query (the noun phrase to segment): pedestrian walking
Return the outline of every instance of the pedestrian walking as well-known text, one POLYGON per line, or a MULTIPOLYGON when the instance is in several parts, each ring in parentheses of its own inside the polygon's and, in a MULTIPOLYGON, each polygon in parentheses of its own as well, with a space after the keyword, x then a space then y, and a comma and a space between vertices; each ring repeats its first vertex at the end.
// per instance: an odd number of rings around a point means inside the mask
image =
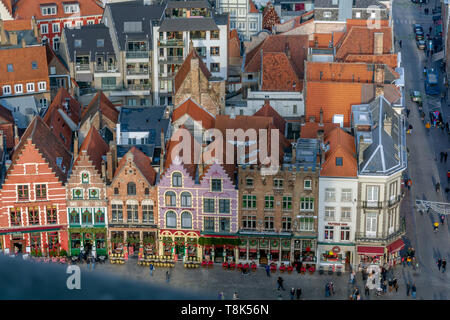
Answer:
POLYGON ((407 117, 409 117, 410 109, 409 110, 407 107, 406 112, 407 117))
POLYGON ((150 271, 150 275, 152 278, 153 274, 154 267, 153 263, 150 263, 149 269, 150 271))
POLYGON ((218 299, 219 300, 225 300, 224 294, 223 291, 221 292, 219 292, 218 299))
POLYGON ((439 272, 442 265, 442 261, 440 257, 437 262, 437 265, 439 270, 439 272))
POLYGON ((447 173, 447 182, 450 183, 450 170, 448 170, 447 173))
POLYGON ((382 282, 381 287, 384 293, 388 292, 387 291, 387 283, 386 279, 382 282))
POLYGON ((436 192, 439 192, 440 190, 440 184, 438 181, 435 186, 436 192))
POLYGON ((352 273, 350 275, 350 283, 353 284, 354 284, 355 277, 355 273, 353 270, 352 273))
POLYGON ((330 290, 329 283, 326 283, 325 288, 325 296, 328 297, 330 296, 330 290))
POLYGON ((365 289, 365 296, 366 296, 370 295, 370 291, 368 286, 366 284, 365 289))
POLYGON ((401 261, 404 268, 405 266, 405 262, 406 264, 405 258, 406 257, 402 256, 401 261))
POLYGON ((444 159, 444 153, 442 150, 440 153, 440 162, 442 163, 444 159))
POLYGON ((291 288, 290 295, 291 300, 294 300, 295 296, 295 291, 296 293, 295 288, 291 288))
POLYGON ((401 49, 402 47, 402 40, 399 40, 399 45, 401 49))
POLYGON ((444 273, 446 270, 446 259, 443 259, 442 262, 442 272, 444 273))
POLYGON ((445 152, 444 155, 444 163, 446 163, 447 162, 448 152, 445 152))
POLYGON ((166 271, 166 282, 169 283, 170 281, 170 275, 169 271, 166 271))
POLYGON ((301 288, 297 288, 296 291, 296 299, 299 300, 302 292, 301 288))
POLYGON ((434 232, 437 232, 438 230, 439 224, 440 223, 436 222, 433 224, 434 228, 434 232))
POLYGON ((393 285, 396 291, 397 293, 398 291, 398 286, 399 288, 398 283, 398 282, 396 278, 394 278, 393 281, 393 285))
POLYGON ((90 261, 89 256, 86 260, 87 265, 87 269, 90 270, 90 261))
POLYGON ((330 285, 330 292, 333 296, 335 293, 334 286, 333 282, 330 282, 329 287, 330 285))
POLYGON ((415 285, 414 282, 411 288, 412 297, 415 299, 416 297, 416 290, 417 290, 415 285))
POLYGON ((430 26, 429 28, 429 32, 431 35, 432 27, 433 26, 430 26))
POLYGON ((409 179, 408 178, 407 183, 408 190, 410 190, 412 185, 412 181, 413 180, 409 179))
POLYGON ((270 277, 270 273, 271 271, 269 265, 266 265, 265 268, 267 276, 268 277, 270 277))
POLYGON ((408 297, 410 294, 411 286, 409 282, 408 282, 406 286, 406 291, 407 289, 406 293, 408 297))
POLYGON ((96 261, 94 256, 91 256, 92 270, 96 269, 95 268, 95 265, 96 261))
POLYGON ((282 277, 278 277, 277 282, 277 290, 280 290, 280 287, 284 292, 285 288, 283 286, 283 281, 284 281, 282 277))
POLYGON ((239 299, 238 295, 239 294, 235 291, 233 295, 233 300, 238 300, 239 299))

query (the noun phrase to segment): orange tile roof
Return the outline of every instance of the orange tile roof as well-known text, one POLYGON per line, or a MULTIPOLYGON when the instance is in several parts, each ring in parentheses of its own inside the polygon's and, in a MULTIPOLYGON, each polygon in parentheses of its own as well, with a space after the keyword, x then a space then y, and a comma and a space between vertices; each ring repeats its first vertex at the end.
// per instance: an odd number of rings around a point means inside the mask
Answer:
POLYGON ((118 122, 119 112, 114 105, 104 94, 100 89, 92 99, 88 105, 83 111, 81 117, 81 123, 83 123, 87 120, 95 113, 99 110, 102 114, 102 116, 105 116, 114 123, 117 124, 118 122))
POLYGON ((387 84, 383 85, 383 94, 387 101, 388 99, 389 103, 393 104, 399 101, 399 100, 402 96, 401 92, 400 91, 395 84, 387 84))
POLYGON ((241 56, 240 49, 241 43, 236 29, 234 29, 230 31, 228 41, 228 57, 231 58, 240 58, 241 56))
POLYGON ((304 62, 306 60, 308 47, 308 35, 269 35, 267 38, 252 50, 246 54, 244 70, 252 73, 261 71, 261 66, 262 60, 261 54, 272 53, 286 53, 286 49, 289 48, 290 56, 290 60, 293 68, 298 78, 303 80, 304 62))
POLYGON ((14 19, 30 19, 34 16, 36 20, 44 20, 73 17, 74 15, 85 16, 94 16, 96 15, 101 16, 103 13, 103 8, 99 5, 97 1, 93 0, 77 0, 78 4, 79 2, 80 11, 78 14, 66 13, 64 12, 63 3, 70 3, 70 1, 64 0, 35 0, 31 1, 27 0, 18 0, 15 5, 14 19), (41 10, 41 5, 48 5, 51 4, 57 4, 57 11, 56 15, 51 15, 43 16, 41 10))
POLYGON ((306 88, 305 114, 307 119, 314 115, 317 122, 320 116, 320 110, 323 109, 323 122, 332 122, 334 114, 344 114, 344 126, 348 127, 350 123, 351 109, 351 105, 360 104, 368 101, 363 101, 363 93, 365 84, 357 83, 335 82, 322 82, 308 81, 306 88))
POLYGON ((252 13, 258 13, 260 12, 256 7, 253 1, 251 0, 249 0, 249 6, 250 8, 249 12, 252 13))
POLYGON ((30 46, 32 47, 19 48, 4 50, 0 50, 0 69, 1 70, 0 84, 15 83, 23 82, 22 83, 37 81, 47 81, 47 86, 49 89, 48 76, 48 67, 45 46, 30 46), (13 72, 6 72, 8 63, 13 65, 13 72), (37 62, 37 69, 32 69, 32 62, 37 62))
POLYGON ((141 151, 134 146, 121 158, 114 174, 114 178, 117 177, 119 172, 125 165, 127 161, 127 155, 131 153, 133 156, 133 162, 138 169, 145 178, 150 185, 155 185, 156 177, 156 172, 152 166, 150 158, 148 157, 141 151))
POLYGON ((265 104, 252 116, 260 116, 272 118, 275 126, 277 128, 284 134, 285 130, 286 122, 282 116, 270 105, 270 101, 266 99, 265 104))
POLYGON ((109 146, 108 145, 101 136, 96 129, 92 126, 82 144, 79 150, 78 156, 73 165, 74 166, 76 165, 84 150, 88 155, 90 160, 93 164, 98 172, 101 173, 102 156, 106 155, 109 150, 109 146))
POLYGON ((0 103, 0 123, 4 123, 5 122, 14 124, 15 123, 14 118, 11 111, 2 105, 0 103), (3 120, 5 121, 2 121, 3 120))
POLYGON ((295 91, 300 92, 303 88, 303 81, 296 75, 295 68, 285 53, 263 53, 262 84, 261 91, 284 91, 293 92, 295 91))
POLYGON ((191 65, 191 59, 195 56, 199 61, 199 67, 207 79, 211 78, 211 74, 208 69, 202 58, 200 57, 195 49, 191 48, 190 47, 190 52, 179 69, 176 75, 175 76, 175 93, 180 88, 186 77, 190 71, 191 65))
POLYGON ((379 29, 371 29, 364 27, 354 26, 348 31, 346 35, 343 39, 339 44, 337 48, 336 56, 336 60, 344 60, 348 54, 365 54, 367 55, 374 54, 374 33, 383 33, 383 54, 388 54, 392 53, 392 29, 389 27, 382 27, 379 29))
POLYGON ((325 160, 320 171, 320 176, 341 177, 357 177, 357 167, 355 141, 354 137, 346 132, 341 127, 337 127, 324 136, 324 143, 329 143, 329 149, 325 154, 325 160), (342 166, 336 166, 336 158, 342 158, 342 166))
POLYGON ((13 14, 13 5, 12 0, 0 0, 5 6, 7 10, 8 10, 11 15, 13 14))
MULTIPOLYGON (((346 23, 347 31, 351 29, 352 27, 357 26, 367 27, 371 26, 370 21, 371 20, 353 19, 347 19, 346 23)), ((379 23, 379 26, 382 27, 388 27, 389 25, 389 20, 378 20, 377 23, 379 23)))
POLYGON ((377 64, 385 64, 389 66, 389 67, 393 69, 397 68, 398 60, 397 54, 392 54, 372 55, 368 55, 348 54, 344 60, 344 62, 361 62, 377 64))
POLYGON ((313 139, 317 138, 317 131, 319 130, 323 130, 325 135, 326 135, 331 131, 337 127, 339 126, 339 124, 331 123, 325 123, 324 122, 322 126, 319 125, 319 119, 316 119, 316 122, 307 122, 303 125, 301 126, 300 131, 300 137, 303 138, 309 139, 313 139))
POLYGON ((5 136, 6 142, 6 149, 10 149, 14 147, 14 126, 15 122, 11 111, 5 107, 0 104, 0 130, 3 131, 3 135, 5 136))
POLYGON ((16 31, 31 30, 33 29, 32 24, 30 19, 25 19, 23 20, 7 20, 3 22, 4 24, 4 29, 7 31, 16 31))
POLYGON ((329 48, 330 42, 333 41, 333 45, 335 46, 342 38, 345 34, 345 32, 333 32, 331 33, 314 33, 313 35, 314 39, 309 41, 309 46, 312 48, 329 48), (317 46, 316 44, 317 41, 317 46))
POLYGON ((331 63, 327 62, 314 62, 308 61, 306 64, 306 81, 325 81, 348 82, 372 83, 374 79, 374 71, 368 70, 368 65, 365 63, 339 63, 335 62, 331 63))
POLYGON ((207 111, 202 107, 195 102, 190 98, 175 108, 172 114, 172 123, 176 121, 186 114, 188 114, 193 120, 197 121, 201 121, 203 129, 210 129, 214 127, 215 120, 214 116, 207 111))

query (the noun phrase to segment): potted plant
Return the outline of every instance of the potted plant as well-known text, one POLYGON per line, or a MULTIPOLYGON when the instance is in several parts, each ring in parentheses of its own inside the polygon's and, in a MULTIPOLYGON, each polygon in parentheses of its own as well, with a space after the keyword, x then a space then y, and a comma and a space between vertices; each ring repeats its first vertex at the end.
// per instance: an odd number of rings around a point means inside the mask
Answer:
POLYGON ((206 267, 208 264, 204 259, 201 264, 202 267, 206 267))
POLYGON ((243 265, 240 261, 237 266, 237 269, 240 270, 243 268, 243 265))
POLYGON ((254 273, 256 271, 257 267, 256 263, 253 262, 251 265, 251 269, 254 273))
POLYGON ((306 270, 306 267, 302 266, 301 269, 301 274, 305 274, 306 270))
POLYGON ((285 273, 284 272, 286 269, 285 265, 283 264, 285 263, 282 263, 279 268, 279 270, 281 273, 285 273))
POLYGON ((293 270, 293 266, 289 265, 287 268, 288 273, 291 274, 293 270))
POLYGON ((315 270, 315 267, 313 266, 311 266, 308 270, 311 275, 314 274, 315 270))
POLYGON ((222 265, 224 270, 227 270, 229 266, 227 262, 223 262, 223 264, 222 265))
POLYGON ((213 262, 211 259, 208 263, 208 267, 211 268, 213 267, 213 262))
POLYGON ((271 272, 274 273, 276 272, 277 267, 273 262, 270 267, 271 272))
POLYGON ((234 262, 231 262, 230 265, 230 269, 233 270, 235 269, 236 265, 234 262))

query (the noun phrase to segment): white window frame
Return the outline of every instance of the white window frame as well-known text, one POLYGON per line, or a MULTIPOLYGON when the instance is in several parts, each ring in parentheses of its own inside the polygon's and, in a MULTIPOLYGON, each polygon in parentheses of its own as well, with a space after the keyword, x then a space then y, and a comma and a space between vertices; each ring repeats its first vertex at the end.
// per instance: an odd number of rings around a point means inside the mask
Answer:
POLYGON ((14 90, 15 94, 22 94, 23 92, 23 85, 21 84, 15 84, 14 86, 14 90))
POLYGON ((377 205, 379 201, 379 189, 380 187, 376 185, 368 185, 366 188, 366 193, 367 205, 370 206, 377 206, 377 205))
POLYGON ((67 14, 77 13, 81 10, 79 10, 79 5, 77 4, 67 4, 69 5, 64 5, 64 13, 67 14))
POLYGON ((64 28, 72 29, 73 28, 73 24, 72 21, 67 21, 65 22, 64 23, 64 28))
POLYGON ((87 20, 87 25, 94 25, 95 24, 95 20, 87 20))
POLYGON ((331 18, 331 14, 332 15, 330 11, 327 11, 323 12, 323 17, 326 18, 331 18))
POLYGON ((44 81, 40 82, 38 82, 38 90, 41 91, 46 91, 47 87, 46 89, 46 82, 44 81))
POLYGON ((325 191, 325 201, 330 202, 335 202, 336 200, 336 192, 334 188, 326 188, 325 191))
POLYGON ((41 34, 47 34, 49 33, 48 24, 41 24, 40 27, 41 34), (45 27, 45 31, 44 29, 45 27))
POLYGON ((351 217, 352 211, 350 207, 342 207, 341 210, 341 220, 347 221, 351 221, 351 217), (345 216, 344 213, 348 213, 348 218, 346 214, 345 216))
POLYGON ((26 84, 27 92, 34 92, 35 90, 35 84, 33 83, 28 83, 26 84))
POLYGON ((6 85, 2 87, 2 95, 11 95, 11 87, 10 85, 6 85))
POLYGON ((76 21, 75 22, 75 27, 79 27, 83 26, 83 21, 82 20, 78 20, 76 21))
POLYGON ((367 237, 376 237, 377 232, 378 214, 375 212, 367 212, 366 217, 366 229, 365 227, 367 237))
POLYGON ((53 33, 59 33, 60 31, 60 24, 58 23, 53 23, 52 25, 52 29, 53 33), (55 30, 55 27, 57 27, 57 30, 55 30))
POLYGON ((341 190, 341 202, 351 202, 352 200, 352 189, 346 188, 345 188, 341 190))
POLYGON ((356 12, 355 17, 357 18, 361 18, 361 12, 356 12))
POLYGON ((335 214, 336 210, 335 207, 325 207, 324 212, 324 216, 325 220, 329 220, 331 221, 335 219, 335 214))
POLYGON ((330 241, 334 240, 334 226, 324 226, 324 240, 332 240, 330 241), (329 232, 328 231, 328 236, 327 236, 325 231, 328 230, 329 232))
POLYGON ((351 237, 350 239, 350 227, 348 226, 341 226, 340 229, 340 240, 343 241, 350 241, 351 237), (348 238, 349 239, 345 239, 341 236, 344 234, 342 234, 344 231, 348 238))
POLYGON ((304 189, 307 190, 311 190, 312 188, 312 180, 307 179, 305 180, 304 181, 304 189), (308 181, 310 186, 308 187, 307 188, 306 184, 308 181))

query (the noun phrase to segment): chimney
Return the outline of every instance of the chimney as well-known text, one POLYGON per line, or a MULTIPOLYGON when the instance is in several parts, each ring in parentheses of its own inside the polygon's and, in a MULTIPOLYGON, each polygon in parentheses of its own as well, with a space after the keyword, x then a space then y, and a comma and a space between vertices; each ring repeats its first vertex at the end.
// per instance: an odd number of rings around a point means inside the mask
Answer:
POLYGON ((39 33, 36 21, 34 16, 33 15, 31 21, 34 35, 36 39, 39 39, 39 33))
POLYGON ((325 150, 323 149, 324 141, 324 130, 320 129, 321 130, 317 130, 317 139, 319 143, 320 153, 320 165, 322 165, 324 163, 325 159, 325 150))
POLYGON ((384 34, 379 32, 375 32, 374 35, 374 54, 377 55, 383 54, 383 38, 384 34))
POLYGON ((358 156, 358 165, 359 165, 363 162, 364 158, 363 154, 366 149, 370 146, 370 143, 366 142, 364 139, 363 135, 360 135, 359 139, 358 148, 359 149, 358 156))
POLYGON ((106 180, 109 182, 111 182, 113 177, 114 171, 114 166, 112 154, 111 150, 109 151, 108 151, 106 156, 107 158, 107 165, 106 180))
POLYGON ((387 116, 385 113, 383 124, 384 131, 390 136, 391 136, 392 128, 392 119, 387 117, 387 116))
POLYGON ((7 44, 7 37, 6 32, 4 28, 4 23, 2 19, 0 19, 0 44, 3 45, 7 44))
POLYGON ((374 82, 377 84, 383 84, 384 82, 384 66, 382 65, 375 65, 374 68, 374 82))
POLYGON ((20 142, 18 134, 18 130, 17 125, 14 125, 14 146, 16 147, 19 143, 20 142))
POLYGON ((323 110, 321 107, 320 112, 320 119, 319 126, 323 126, 324 125, 323 122, 323 110))
POLYGON ((0 131, 0 150, 4 153, 6 150, 5 146, 4 139, 3 131, 1 129, 0 131))
POLYGON ((297 147, 296 149, 297 144, 296 143, 292 143, 292 164, 295 164, 296 162, 296 153, 297 147))
POLYGON ((25 48, 26 46, 25 38, 22 38, 21 40, 21 44, 22 48, 25 48))
POLYGON ((105 180, 106 182, 106 164, 104 159, 102 159, 101 166, 101 174, 104 182, 105 180))
POLYGON ((160 162, 159 175, 160 173, 160 176, 163 171, 164 165, 165 147, 165 139, 163 130, 161 127, 161 135, 160 133, 161 139, 161 147, 160 162))
POLYGON ((13 45, 17 45, 18 43, 18 37, 17 33, 13 32, 12 32, 10 33, 9 34, 10 44, 13 45))
POLYGON ((290 59, 291 58, 290 47, 289 49, 289 44, 290 43, 286 42, 285 47, 285 52, 286 56, 290 59))
POLYGON ((75 131, 74 136, 73 153, 73 158, 76 159, 78 155, 79 149, 79 142, 78 133, 79 132, 75 131))
POLYGON ((191 79, 191 95, 192 99, 199 103, 201 105, 200 83, 200 81, 199 59, 196 57, 194 55, 191 59, 191 66, 190 70, 191 74, 190 81, 191 79))

